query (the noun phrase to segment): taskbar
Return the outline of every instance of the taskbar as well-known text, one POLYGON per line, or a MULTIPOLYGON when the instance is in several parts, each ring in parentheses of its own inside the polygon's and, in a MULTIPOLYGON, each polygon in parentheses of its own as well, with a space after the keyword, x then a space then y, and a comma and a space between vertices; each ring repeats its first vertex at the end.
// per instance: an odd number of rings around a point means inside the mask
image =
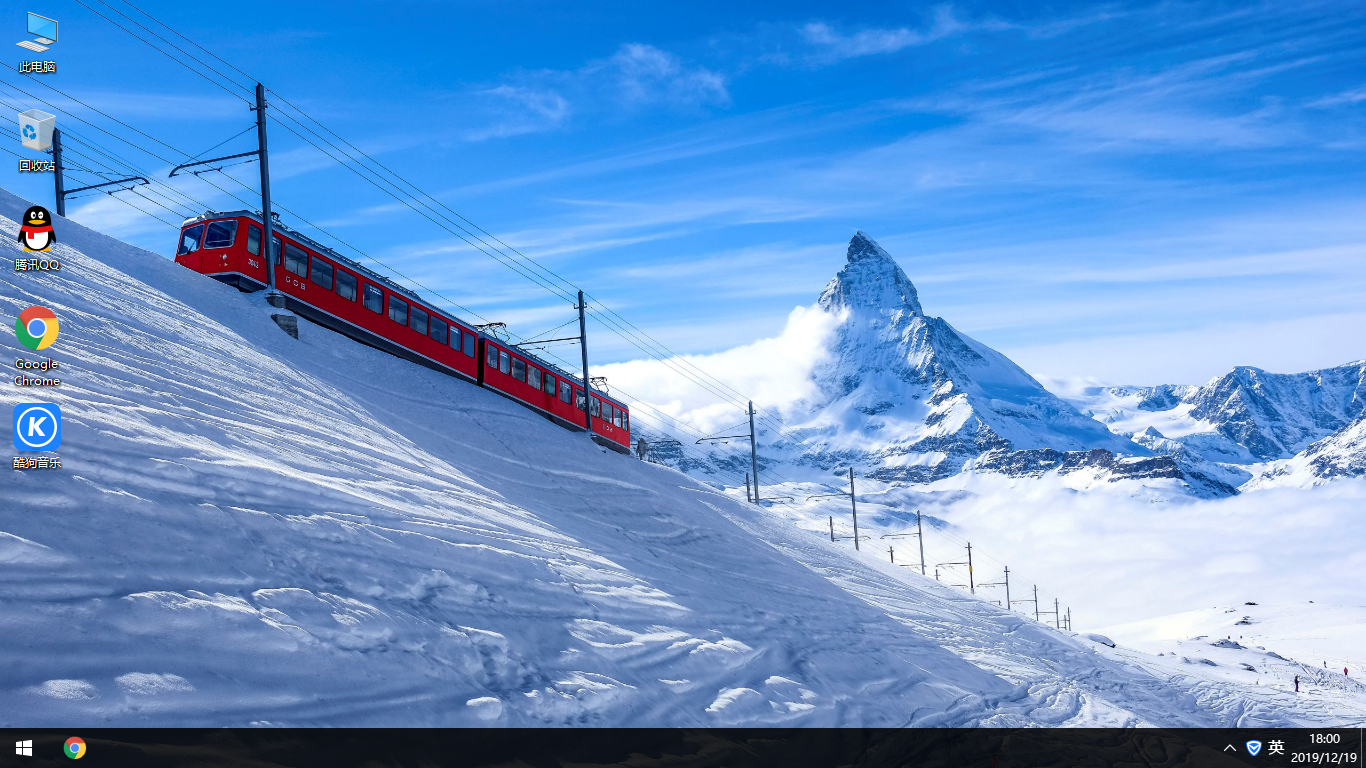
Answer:
POLYGON ((65 765, 74 758, 91 765, 151 768, 195 766, 334 768, 345 766, 431 766, 479 768, 485 766, 630 766, 634 768, 729 768, 858 766, 862 768, 1014 768, 1142 766, 1149 768, 1184 768, 1188 766, 1362 766, 1363 729, 976 728, 972 729, 868 728, 533 728, 491 729, 433 728, 266 728, 6 730, 4 739, 16 742, 16 756, 7 763, 8 749, 0 753, 0 763, 22 766, 65 765))

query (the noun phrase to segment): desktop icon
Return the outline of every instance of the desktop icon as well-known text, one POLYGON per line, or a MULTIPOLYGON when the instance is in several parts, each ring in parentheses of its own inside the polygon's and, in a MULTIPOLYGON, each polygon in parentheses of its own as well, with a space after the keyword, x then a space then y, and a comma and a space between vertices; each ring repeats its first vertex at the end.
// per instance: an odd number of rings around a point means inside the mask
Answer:
POLYGON ((64 749, 64 754, 71 759, 80 759, 86 754, 87 748, 86 744, 83 739, 76 737, 71 737, 65 742, 64 749))
POLYGON ((58 322, 54 313, 45 307, 32 306, 20 312, 15 324, 16 335, 23 346, 34 351, 40 351, 52 346, 58 335, 58 322))
POLYGON ((47 251, 56 240, 51 214, 44 208, 40 206, 32 206, 25 212, 17 241, 28 251, 47 251))
POLYGON ((1247 751, 1250 755, 1255 757, 1259 754, 1262 748, 1262 742, 1259 740, 1250 740, 1246 742, 1247 751))
POLYGON ((46 403, 21 403, 14 406, 13 415, 13 444, 17 451, 52 451, 58 449, 61 443, 61 417, 59 405, 46 403))
POLYGON ((33 740, 22 740, 20 741, 16 741, 16 756, 33 756, 33 740))
POLYGON ((18 113, 18 122, 23 146, 31 150, 44 151, 50 149, 52 145, 52 138, 55 126, 55 115, 33 109, 18 113))
POLYGON ((35 35, 36 39, 32 41, 21 41, 16 45, 35 52, 42 52, 47 50, 47 46, 53 45, 57 40, 57 33, 58 21, 29 12, 27 16, 28 22, 27 30, 30 35, 35 35))

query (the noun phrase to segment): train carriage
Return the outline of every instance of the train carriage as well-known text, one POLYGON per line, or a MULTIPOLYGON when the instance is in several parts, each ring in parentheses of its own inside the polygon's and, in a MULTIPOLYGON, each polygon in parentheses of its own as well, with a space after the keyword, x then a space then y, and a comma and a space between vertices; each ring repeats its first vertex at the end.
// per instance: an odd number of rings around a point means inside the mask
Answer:
MULTIPOLYGON (((598 389, 585 396, 581 381, 535 355, 480 331, 477 327, 431 307, 409 290, 275 221, 271 251, 277 289, 284 294, 286 308, 309 320, 371 346, 497 392, 528 407, 566 428, 583 431, 591 415, 593 437, 596 442, 624 454, 630 450, 629 408, 598 389)), ((267 282, 265 260, 261 257, 263 228, 259 214, 245 210, 221 213, 211 212, 184 222, 176 254, 177 263, 247 292, 265 289, 267 282)))

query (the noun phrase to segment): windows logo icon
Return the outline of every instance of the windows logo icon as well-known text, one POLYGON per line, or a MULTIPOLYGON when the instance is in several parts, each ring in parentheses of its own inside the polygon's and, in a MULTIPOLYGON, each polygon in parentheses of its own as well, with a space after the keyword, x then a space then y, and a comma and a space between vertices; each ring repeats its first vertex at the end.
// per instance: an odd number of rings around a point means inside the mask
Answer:
POLYGON ((21 741, 16 741, 16 756, 33 756, 33 740, 23 740, 21 741))

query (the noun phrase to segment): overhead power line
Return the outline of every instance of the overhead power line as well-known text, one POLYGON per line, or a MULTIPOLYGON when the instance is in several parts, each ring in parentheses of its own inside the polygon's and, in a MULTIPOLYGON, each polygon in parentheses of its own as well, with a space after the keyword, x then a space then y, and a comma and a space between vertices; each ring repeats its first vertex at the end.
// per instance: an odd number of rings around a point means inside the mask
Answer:
MULTIPOLYGON (((269 91, 279 101, 272 116, 278 125, 335 162, 480 253, 500 263, 559 299, 574 302, 578 288, 571 281, 485 230, 336 133, 276 91, 269 91)), ((681 377, 737 408, 748 397, 667 346, 585 291, 588 313, 604 327, 681 377)), ((141 35, 79 0, 82 6, 231 95, 251 103, 242 93, 250 88, 162 34, 102 0, 94 0, 148 36, 141 35)), ((473 316, 488 319, 375 258, 281 205, 281 210, 393 274, 473 316)), ((255 78, 130 2, 123 0, 125 6, 249 81, 255 78)), ((756 409, 757 421, 796 444, 814 446, 808 438, 791 432, 776 413, 766 409, 756 409)), ((769 468, 764 472, 787 483, 796 482, 769 468)), ((190 159, 198 157, 174 148, 157 139, 152 140, 190 159)), ((235 195, 202 178, 221 193, 251 206, 235 195)), ((148 134, 110 117, 120 124, 150 139, 148 134)), ((238 137, 240 133, 205 151, 200 156, 238 137)), ((225 173, 235 183, 251 192, 251 188, 225 173)), ((668 416, 675 429, 683 425, 668 416)), ((622 392, 642 405, 646 402, 622 392)))

